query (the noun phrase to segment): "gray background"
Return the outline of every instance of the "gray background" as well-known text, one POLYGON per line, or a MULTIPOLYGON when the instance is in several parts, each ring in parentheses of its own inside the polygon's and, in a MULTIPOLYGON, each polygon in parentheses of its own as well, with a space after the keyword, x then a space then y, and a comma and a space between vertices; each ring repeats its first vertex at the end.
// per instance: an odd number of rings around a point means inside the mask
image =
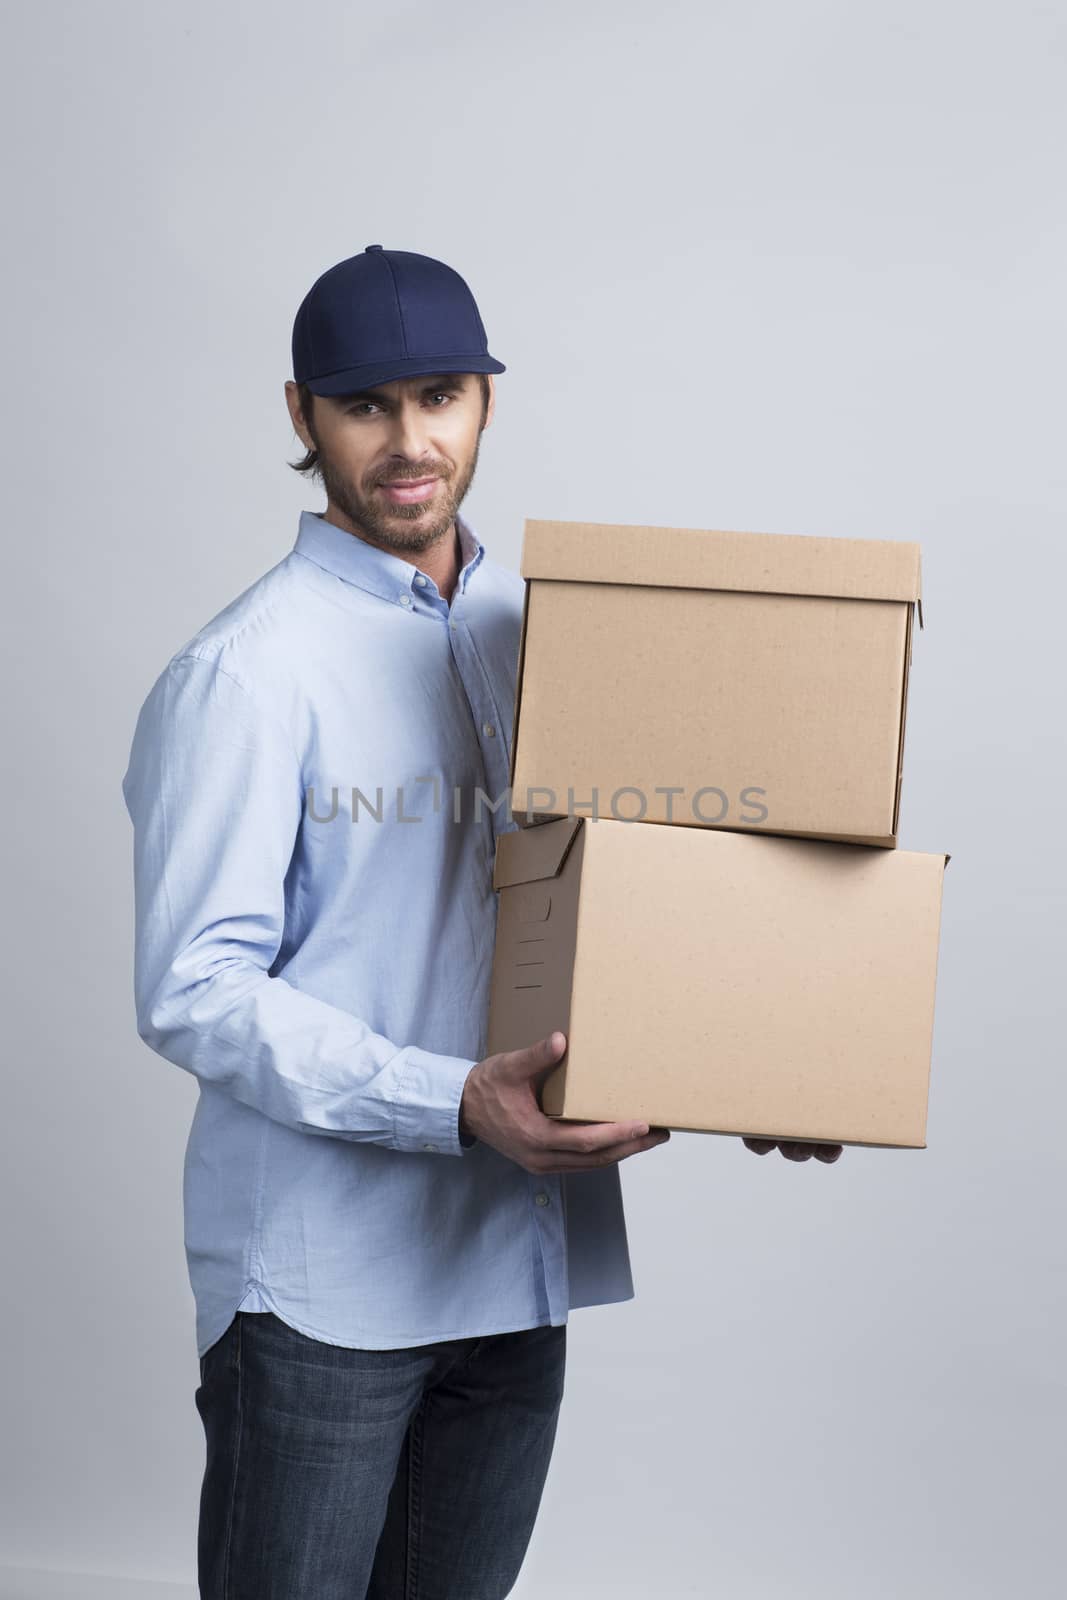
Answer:
POLYGON ((900 844, 948 852, 928 1142, 925 1152, 846 1151, 835 1167, 755 1158, 736 1141, 683 1133, 622 1168, 638 1299, 571 1315, 568 1385, 549 1482, 517 1596, 945 1597, 1059 1594, 1064 1455, 1062 674, 1067 75, 1064 5, 915 3, 448 4, 51 3, 9 14, 3 102, 9 181, 5 674, 3 1261, 3 1474, 0 1549, 4 1597, 192 1595, 203 1437, 192 1399, 198 1376, 182 1241, 181 1162, 197 1085, 138 1041, 132 1011, 130 829, 119 792, 137 708, 171 651, 293 544, 299 509, 324 503, 284 465, 299 454, 283 403, 292 312, 318 272, 373 241, 441 256, 469 279, 505 373, 467 512, 494 556, 517 567, 525 516, 907 539, 923 544, 926 629, 915 641, 900 844))

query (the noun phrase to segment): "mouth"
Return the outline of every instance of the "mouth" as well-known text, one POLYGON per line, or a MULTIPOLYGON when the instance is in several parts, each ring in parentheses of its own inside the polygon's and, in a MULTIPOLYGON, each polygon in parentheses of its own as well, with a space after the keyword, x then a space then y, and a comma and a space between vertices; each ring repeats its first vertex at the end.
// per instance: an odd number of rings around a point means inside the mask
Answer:
POLYGON ((399 480, 378 486, 387 499, 397 504, 419 503, 430 499, 435 492, 439 479, 434 477, 421 480, 399 480))

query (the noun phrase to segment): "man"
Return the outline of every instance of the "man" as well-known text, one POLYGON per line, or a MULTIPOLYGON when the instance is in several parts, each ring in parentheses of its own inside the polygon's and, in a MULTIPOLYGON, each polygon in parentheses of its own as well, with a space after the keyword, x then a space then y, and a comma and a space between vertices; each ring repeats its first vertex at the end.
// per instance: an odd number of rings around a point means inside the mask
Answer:
POLYGON ((670 1137, 641 1123, 565 1124, 542 1115, 537 1093, 566 1048, 562 1032, 486 1059, 487 997, 497 908, 491 878, 497 833, 515 825, 505 807, 523 581, 494 562, 459 509, 471 484, 500 373, 470 289, 454 270, 431 258, 372 245, 319 277, 297 311, 287 400, 293 425, 328 496, 324 513, 302 512, 294 548, 173 654, 141 708, 123 790, 135 831, 136 1001, 140 1037, 200 1082, 184 1165, 185 1245, 197 1310, 198 1406, 207 1439, 197 1552, 203 1598, 498 1600, 513 1588, 541 1501, 562 1396, 568 1309, 633 1297, 618 1163, 670 1137))

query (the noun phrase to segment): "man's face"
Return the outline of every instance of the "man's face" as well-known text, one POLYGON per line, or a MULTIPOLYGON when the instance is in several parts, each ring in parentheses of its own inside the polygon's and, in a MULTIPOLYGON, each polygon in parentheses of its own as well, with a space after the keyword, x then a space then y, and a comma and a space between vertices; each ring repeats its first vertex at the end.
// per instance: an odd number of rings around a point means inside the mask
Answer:
MULTIPOLYGON (((328 500, 359 532, 384 548, 409 555, 423 552, 447 535, 474 476, 483 425, 482 389, 475 374, 444 374, 394 381, 356 394, 334 397, 314 396, 311 418, 300 415, 297 385, 286 382, 286 395, 294 427, 307 448, 316 448, 328 500)), ((489 406, 483 423, 487 426, 494 408, 493 379, 489 377, 489 406)))

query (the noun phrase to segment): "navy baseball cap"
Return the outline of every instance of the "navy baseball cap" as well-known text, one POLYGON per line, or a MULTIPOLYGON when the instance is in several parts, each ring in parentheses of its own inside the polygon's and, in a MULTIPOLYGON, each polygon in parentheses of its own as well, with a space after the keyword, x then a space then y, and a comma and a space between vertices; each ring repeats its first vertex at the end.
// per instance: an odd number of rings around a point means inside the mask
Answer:
POLYGON ((421 254, 385 249, 378 243, 328 269, 314 283, 297 311, 292 336, 293 378, 320 396, 338 395, 413 376, 452 372, 501 373, 507 368, 488 353, 486 333, 474 298, 464 279, 445 263, 421 254))

